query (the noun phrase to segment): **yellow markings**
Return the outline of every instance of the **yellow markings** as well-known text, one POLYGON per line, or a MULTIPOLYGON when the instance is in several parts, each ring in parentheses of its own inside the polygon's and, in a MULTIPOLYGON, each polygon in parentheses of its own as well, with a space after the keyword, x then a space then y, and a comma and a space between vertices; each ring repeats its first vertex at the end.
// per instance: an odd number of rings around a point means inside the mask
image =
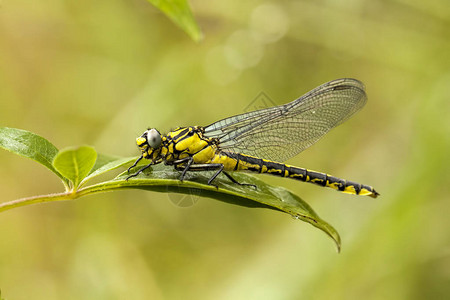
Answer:
POLYGON ((167 147, 162 147, 161 150, 161 154, 162 156, 166 156, 168 151, 167 147))
POLYGON ((299 174, 293 173, 288 175, 290 176, 288 177, 293 178, 299 178, 303 179, 303 174, 299 174))
POLYGON ((150 154, 152 158, 152 160, 156 160, 160 155, 161 151, 161 149, 156 149, 158 150, 155 150, 148 154, 150 154))
POLYGON ((174 153, 174 143, 170 143, 168 147, 168 152, 170 153, 174 153))
POLYGON ((184 152, 182 153, 178 156, 178 159, 182 159, 187 157, 190 156, 188 153, 184 152))
POLYGON ((339 182, 335 182, 331 183, 328 181, 327 180, 326 186, 336 190, 340 189, 339 188, 340 184, 339 182))
POLYGON ((285 170, 284 173, 284 177, 288 177, 289 175, 289 174, 288 170, 285 170))
POLYGON ((224 155, 217 154, 216 153, 212 159, 211 158, 211 163, 219 163, 224 165, 224 170, 229 171, 233 171, 236 164, 237 160, 224 155))
POLYGON ((188 148, 188 152, 192 153, 190 154, 196 153, 207 147, 208 147, 208 142, 199 138, 198 137, 196 134, 197 138, 188 148))
MULTIPOLYGON (((186 129, 184 128, 179 127, 174 130, 168 133, 167 136, 173 139, 174 137, 178 135, 184 130, 186 129)), ((188 130, 187 132, 189 132, 188 130)))
POLYGON ((313 183, 321 183, 319 184, 323 183, 323 179, 318 178, 314 178, 311 180, 309 180, 313 183))
POLYGON ((137 139, 136 137, 136 142, 138 146, 141 146, 146 143, 146 139, 142 137, 138 137, 137 139))
POLYGON ((361 190, 359 194, 360 195, 368 195, 370 196, 374 194, 373 192, 367 189, 363 188, 361 188, 361 190))
POLYGON ((215 156, 216 148, 215 146, 210 146, 204 148, 195 154, 193 157, 195 163, 210 163, 213 157, 215 156))
POLYGON ((179 151, 186 151, 192 154, 199 152, 199 151, 208 146, 208 142, 200 138, 198 134, 194 134, 193 136, 187 137, 175 143, 175 149, 179 151))
POLYGON ((183 139, 175 143, 175 149, 179 151, 183 151, 187 149, 190 145, 198 141, 198 135, 196 135, 186 138, 183 139))
MULTIPOLYGON (((261 167, 261 166, 257 164, 252 164, 248 162, 243 161, 239 161, 238 171, 239 170, 247 170, 252 169, 252 171, 260 172, 259 171, 261 167)), ((236 161, 235 159, 232 160, 236 161)), ((233 167, 234 169, 234 164, 233 167)), ((270 171, 269 169, 268 171, 270 171)))
POLYGON ((341 192, 351 194, 356 194, 356 191, 354 186, 353 185, 349 185, 341 192))
POLYGON ((272 174, 270 173, 274 173, 281 174, 282 172, 282 170, 280 169, 271 168, 273 169, 268 169, 267 173, 272 174))

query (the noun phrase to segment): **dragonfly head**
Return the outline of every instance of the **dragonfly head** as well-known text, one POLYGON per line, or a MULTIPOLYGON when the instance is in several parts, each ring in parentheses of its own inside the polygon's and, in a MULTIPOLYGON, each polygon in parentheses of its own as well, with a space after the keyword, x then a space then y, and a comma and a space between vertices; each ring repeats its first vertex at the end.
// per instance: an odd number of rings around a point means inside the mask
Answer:
POLYGON ((157 159, 160 153, 161 149, 162 138, 160 133, 155 129, 147 129, 141 136, 136 139, 136 142, 139 148, 142 153, 144 158, 150 159, 154 160, 157 159))

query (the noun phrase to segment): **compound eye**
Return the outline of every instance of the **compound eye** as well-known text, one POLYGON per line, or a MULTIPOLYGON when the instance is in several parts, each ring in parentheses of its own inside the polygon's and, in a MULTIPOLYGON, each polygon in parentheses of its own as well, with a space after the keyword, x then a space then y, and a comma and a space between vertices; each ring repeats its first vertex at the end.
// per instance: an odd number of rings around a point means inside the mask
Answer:
POLYGON ((159 132, 155 129, 150 129, 152 130, 148 130, 147 135, 147 141, 150 147, 154 149, 158 148, 161 144, 161 136, 159 132))

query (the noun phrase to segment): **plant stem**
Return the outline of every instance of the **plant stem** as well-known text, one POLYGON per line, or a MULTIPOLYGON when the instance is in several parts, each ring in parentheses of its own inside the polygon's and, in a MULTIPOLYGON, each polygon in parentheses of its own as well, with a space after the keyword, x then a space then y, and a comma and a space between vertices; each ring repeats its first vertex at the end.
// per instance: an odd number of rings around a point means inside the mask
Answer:
POLYGON ((3 203, 0 203, 0 212, 15 208, 29 205, 33 204, 46 202, 57 201, 73 200, 86 195, 110 191, 116 189, 120 187, 120 183, 114 181, 106 183, 102 183, 86 187, 76 191, 69 191, 61 193, 56 193, 52 194, 35 196, 18 199, 3 203))
POLYGON ((58 201, 69 200, 74 199, 79 197, 78 193, 67 192, 62 193, 58 193, 46 195, 42 195, 23 198, 3 203, 0 204, 0 212, 2 212, 14 208, 28 205, 38 203, 54 201, 58 201))

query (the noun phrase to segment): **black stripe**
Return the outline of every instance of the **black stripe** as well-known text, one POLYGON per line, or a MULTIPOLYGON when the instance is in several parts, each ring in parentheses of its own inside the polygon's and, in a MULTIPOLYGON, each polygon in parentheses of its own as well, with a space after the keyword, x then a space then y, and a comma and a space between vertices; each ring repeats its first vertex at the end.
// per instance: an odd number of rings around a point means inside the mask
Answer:
POLYGON ((265 165, 269 170, 271 169, 275 169, 279 170, 280 169, 282 164, 270 161, 263 161, 263 165, 265 165))
POLYGON ((184 151, 182 149, 181 151, 176 149, 176 145, 178 143, 173 140, 169 142, 167 146, 167 150, 169 154, 171 153, 175 155, 175 154, 178 155, 182 152, 184 151), (171 150, 169 149, 171 145, 173 145, 172 147, 173 151, 169 151, 171 150))
POLYGON ((296 179, 301 181, 306 182, 307 172, 307 170, 303 168, 295 167, 289 166, 291 167, 287 167, 287 169, 290 174, 291 175, 300 175, 302 176, 290 176, 290 178, 296 179))
POLYGON ((240 155, 236 153, 223 151, 223 152, 220 153, 224 155, 225 155, 233 159, 237 159, 237 160, 239 159, 238 155, 240 155))
POLYGON ((349 186, 353 186, 357 195, 359 195, 359 194, 361 190, 361 184, 355 182, 347 181, 346 184, 347 188, 349 186))
POLYGON ((240 159, 238 156, 236 159, 236 164, 234 168, 234 170, 235 172, 238 168, 240 159))
POLYGON ((171 139, 176 140, 183 136, 187 134, 190 129, 191 128, 186 128, 184 129, 178 134, 171 139))
POLYGON ((283 177, 284 177, 284 175, 285 165, 283 164, 270 161, 262 161, 263 165, 267 167, 269 173, 273 175, 277 175, 283 177), (274 171, 274 170, 279 172, 272 172, 274 171), (273 171, 271 172, 269 171, 273 171))
POLYGON ((327 174, 318 172, 312 171, 307 170, 307 174, 310 178, 309 177, 309 181, 315 184, 322 186, 326 186, 327 174))
POLYGON ((250 163, 250 164, 261 165, 261 159, 253 157, 240 154, 237 154, 237 158, 240 160, 250 163))
POLYGON ((247 169, 250 171, 257 171, 261 174, 263 162, 262 159, 257 158, 245 155, 239 154, 237 154, 237 159, 248 163, 254 165, 258 165, 259 167, 259 169, 254 167, 248 167, 247 169))
POLYGON ((338 183, 338 187, 337 185, 339 191, 344 191, 346 186, 346 180, 342 179, 332 176, 328 176, 328 180, 330 184, 337 183, 338 183))
POLYGON ((375 194, 376 193, 372 187, 370 186, 365 185, 361 185, 361 187, 375 194))

